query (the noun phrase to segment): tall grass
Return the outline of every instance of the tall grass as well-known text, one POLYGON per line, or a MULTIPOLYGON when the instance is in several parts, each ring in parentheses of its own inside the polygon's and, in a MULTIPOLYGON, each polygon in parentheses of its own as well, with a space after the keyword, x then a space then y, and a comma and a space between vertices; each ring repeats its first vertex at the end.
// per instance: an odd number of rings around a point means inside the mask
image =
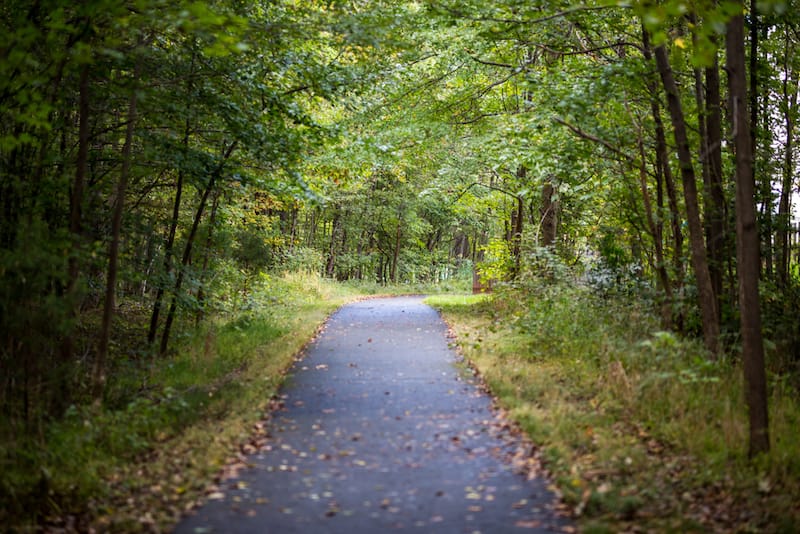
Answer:
POLYGON ((475 303, 458 297, 432 297, 427 301, 440 309, 453 327, 466 357, 475 364, 499 402, 541 448, 564 499, 588 529, 617 531, 629 524, 657 530, 772 530, 778 525, 800 526, 800 513, 793 503, 800 502, 800 405, 790 377, 773 376, 770 394, 772 453, 754 461, 747 460, 747 419, 740 364, 735 353, 718 361, 709 360, 700 342, 661 330, 650 303, 635 296, 600 294, 563 272, 561 276, 531 277, 514 288, 502 288, 490 298, 475 303), (711 517, 726 502, 728 516, 725 520, 711 517))

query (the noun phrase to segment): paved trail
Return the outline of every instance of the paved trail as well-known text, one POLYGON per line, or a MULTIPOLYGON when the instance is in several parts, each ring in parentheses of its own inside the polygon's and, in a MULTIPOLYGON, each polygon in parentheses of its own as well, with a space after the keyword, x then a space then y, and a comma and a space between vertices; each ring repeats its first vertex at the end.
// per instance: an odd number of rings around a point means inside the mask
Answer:
POLYGON ((447 343, 446 328, 436 312, 414 297, 369 300, 346 306, 333 315, 323 333, 307 349, 284 388, 285 407, 272 417, 269 446, 249 459, 254 466, 224 484, 224 498, 211 501, 179 524, 176 533, 226 532, 249 533, 369 533, 398 530, 452 533, 553 532, 570 524, 549 510, 553 497, 542 480, 525 480, 504 459, 517 447, 511 438, 496 429, 490 399, 453 366, 456 356, 447 343))

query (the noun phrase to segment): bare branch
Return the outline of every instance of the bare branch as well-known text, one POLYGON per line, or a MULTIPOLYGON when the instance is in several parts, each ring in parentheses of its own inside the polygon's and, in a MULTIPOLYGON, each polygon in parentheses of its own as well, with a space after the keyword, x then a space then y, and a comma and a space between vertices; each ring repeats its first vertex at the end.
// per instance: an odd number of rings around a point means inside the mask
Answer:
POLYGON ((484 65, 512 69, 518 68, 517 66, 509 64, 490 61, 481 59, 472 55, 469 55, 470 58, 476 62, 484 65))

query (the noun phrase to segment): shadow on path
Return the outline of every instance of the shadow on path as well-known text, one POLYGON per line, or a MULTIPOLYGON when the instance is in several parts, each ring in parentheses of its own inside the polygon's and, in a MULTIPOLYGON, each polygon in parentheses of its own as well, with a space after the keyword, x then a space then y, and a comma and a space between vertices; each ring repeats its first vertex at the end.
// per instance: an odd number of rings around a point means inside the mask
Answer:
POLYGON ((176 533, 226 532, 249 533, 369 533, 387 530, 409 530, 421 532, 483 533, 557 531, 570 524, 550 509, 554 499, 543 479, 526 480, 505 460, 518 446, 509 435, 499 435, 488 396, 453 366, 457 355, 447 346, 446 327, 435 311, 414 297, 369 300, 345 306, 331 317, 324 332, 307 347, 305 357, 296 364, 283 390, 283 406, 269 423, 270 440, 264 449, 247 460, 254 468, 242 471, 237 478, 226 481, 222 492, 179 524, 176 533))

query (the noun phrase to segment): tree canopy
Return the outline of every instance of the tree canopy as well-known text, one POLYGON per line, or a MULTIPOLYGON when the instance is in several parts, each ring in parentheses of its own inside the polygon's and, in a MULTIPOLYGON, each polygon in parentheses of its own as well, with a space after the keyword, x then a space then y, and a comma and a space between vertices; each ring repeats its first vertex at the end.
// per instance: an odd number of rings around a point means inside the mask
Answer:
POLYGON ((753 456, 769 450, 765 372, 780 376, 800 363, 798 222, 795 218, 798 188, 796 129, 800 72, 798 7, 794 1, 636 2, 449 1, 186 1, 140 0, 79 2, 10 0, 0 7, 0 396, 4 433, 36 434, 74 405, 109 398, 107 383, 131 358, 169 358, 176 336, 215 316, 239 310, 260 273, 308 270, 336 280, 402 284, 480 278, 524 292, 526 279, 543 272, 542 255, 553 255, 596 290, 648 298, 666 330, 704 339, 708 358, 742 358, 747 386, 753 456), (125 306, 136 310, 141 353, 120 351, 115 318, 125 306))

